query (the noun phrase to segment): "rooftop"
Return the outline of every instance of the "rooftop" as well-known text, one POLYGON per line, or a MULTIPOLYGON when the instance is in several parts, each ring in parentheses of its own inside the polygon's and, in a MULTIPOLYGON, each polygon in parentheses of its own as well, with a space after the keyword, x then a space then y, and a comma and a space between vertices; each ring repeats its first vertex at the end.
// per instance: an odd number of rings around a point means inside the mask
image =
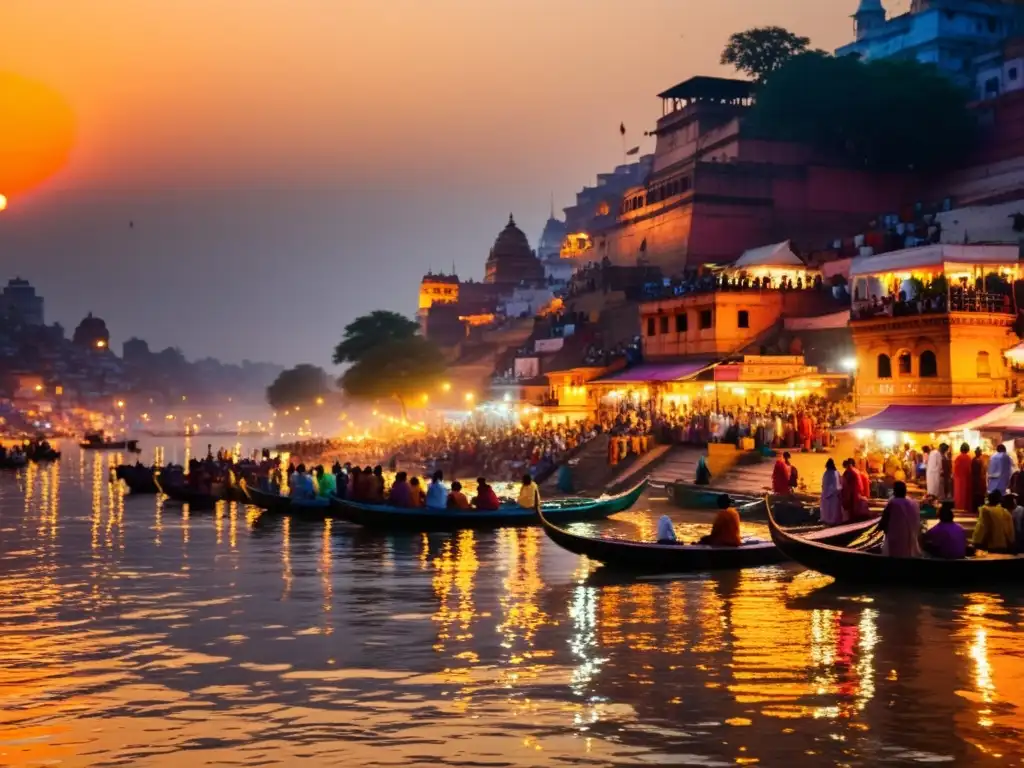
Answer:
POLYGON ((682 82, 658 94, 658 98, 667 99, 713 101, 724 103, 751 98, 754 92, 755 84, 749 81, 735 79, 706 76, 696 76, 682 82))

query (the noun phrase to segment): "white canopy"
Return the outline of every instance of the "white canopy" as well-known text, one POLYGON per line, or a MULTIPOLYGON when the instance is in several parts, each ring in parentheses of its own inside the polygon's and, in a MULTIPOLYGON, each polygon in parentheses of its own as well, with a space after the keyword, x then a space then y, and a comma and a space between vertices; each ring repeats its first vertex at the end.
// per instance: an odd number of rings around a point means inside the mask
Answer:
POLYGON ((805 268, 806 266, 792 250, 790 240, 756 248, 745 251, 733 266, 739 268, 766 267, 788 267, 805 268))
POLYGON ((924 268, 933 268, 945 270, 970 269, 980 266, 1017 266, 1019 258, 1019 248, 1015 245, 962 245, 936 244, 870 256, 858 257, 853 260, 850 272, 853 276, 878 274, 924 268))

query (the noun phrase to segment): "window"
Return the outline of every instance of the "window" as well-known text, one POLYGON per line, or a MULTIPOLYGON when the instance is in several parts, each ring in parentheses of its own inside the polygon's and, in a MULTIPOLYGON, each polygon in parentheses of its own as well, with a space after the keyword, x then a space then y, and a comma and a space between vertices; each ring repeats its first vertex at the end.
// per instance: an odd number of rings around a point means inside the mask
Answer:
POLYGON ((647 321, 647 336, 655 336, 655 317, 649 317, 647 321))
POLYGON ((922 378, 932 378, 937 377, 937 360, 934 351, 924 351, 919 358, 919 376, 922 378))
POLYGON ((704 330, 712 328, 713 323, 712 310, 709 309, 700 311, 700 328, 704 330))
POLYGON ((745 329, 749 329, 749 315, 747 310, 738 310, 738 328, 745 329))
POLYGON ((1008 80, 1012 81, 1016 81, 1018 77, 1018 71, 1017 67, 1010 67, 1007 72, 1007 76, 1008 80))
POLYGON ((911 375, 912 371, 912 358, 910 353, 906 351, 899 353, 898 360, 898 371, 901 376, 911 375))
POLYGON ((885 354, 879 354, 877 360, 877 379, 891 379, 892 377, 891 361, 889 356, 885 354))
POLYGON ((662 334, 667 334, 669 331, 669 316, 660 316, 660 327, 659 332, 662 334))
POLYGON ((688 328, 688 318, 687 314, 683 313, 683 314, 676 315, 675 319, 676 323, 676 333, 683 333, 687 332, 688 328))
POLYGON ((989 354, 990 353, 982 351, 977 354, 976 361, 976 373, 978 378, 991 378, 991 374, 989 354))

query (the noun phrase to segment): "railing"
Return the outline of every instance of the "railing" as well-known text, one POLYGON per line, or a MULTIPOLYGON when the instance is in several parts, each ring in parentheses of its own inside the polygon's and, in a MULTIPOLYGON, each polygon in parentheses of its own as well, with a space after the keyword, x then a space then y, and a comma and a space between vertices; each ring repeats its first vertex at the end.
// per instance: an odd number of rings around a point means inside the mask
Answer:
POLYGON ((902 301, 888 297, 884 301, 870 300, 855 300, 851 309, 851 318, 855 320, 872 319, 886 317, 900 317, 958 312, 965 313, 1016 314, 1012 297, 1007 294, 956 290, 950 292, 947 296, 931 297, 924 299, 902 301))
POLYGON ((1005 393, 1005 383, 996 380, 973 382, 951 382, 915 380, 902 381, 898 380, 883 380, 876 383, 864 383, 858 379, 857 386, 857 397, 926 397, 979 398, 990 397, 996 399, 1001 398, 1005 393))

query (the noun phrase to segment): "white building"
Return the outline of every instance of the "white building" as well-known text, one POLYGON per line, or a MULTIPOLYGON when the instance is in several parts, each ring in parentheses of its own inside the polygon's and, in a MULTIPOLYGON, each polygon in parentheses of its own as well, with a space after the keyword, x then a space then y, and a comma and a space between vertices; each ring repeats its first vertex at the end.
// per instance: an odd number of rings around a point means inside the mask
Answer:
POLYGON ((908 13, 887 19, 882 0, 861 0, 854 16, 855 41, 836 50, 836 56, 856 55, 865 60, 892 58, 913 58, 923 63, 931 63, 954 78, 974 84, 975 58, 997 49, 1010 37, 1023 31, 1024 7, 999 0, 914 0, 908 13))

